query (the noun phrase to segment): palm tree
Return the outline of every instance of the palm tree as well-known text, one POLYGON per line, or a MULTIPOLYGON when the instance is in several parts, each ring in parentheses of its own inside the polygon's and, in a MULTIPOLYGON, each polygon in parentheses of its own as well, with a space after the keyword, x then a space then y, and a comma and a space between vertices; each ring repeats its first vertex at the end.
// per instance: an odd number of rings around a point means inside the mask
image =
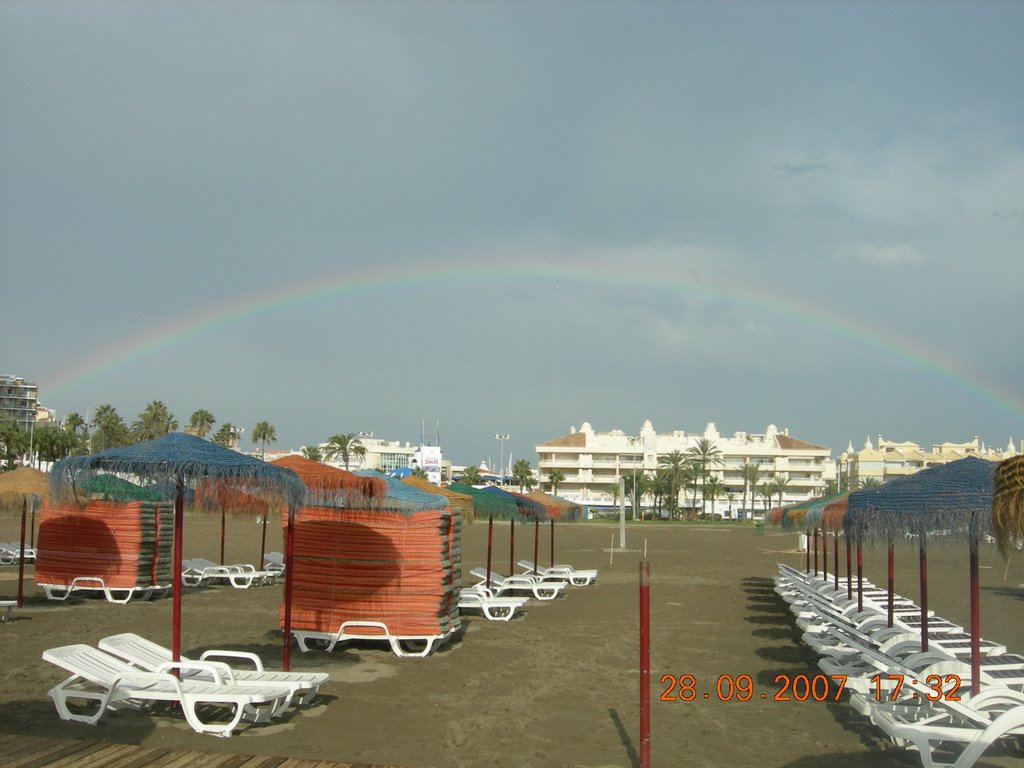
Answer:
POLYGON ((327 442, 326 447, 323 451, 324 458, 330 462, 340 457, 346 471, 350 469, 351 458, 357 456, 361 458, 365 456, 366 450, 355 433, 334 434, 327 442))
POLYGON ((754 463, 748 461, 740 466, 740 475, 744 483, 743 496, 743 510, 748 509, 747 499, 749 494, 752 502, 754 492, 761 477, 760 462, 754 463))
POLYGON ((769 507, 771 498, 775 492, 775 481, 766 481, 756 488, 756 493, 762 497, 764 505, 764 511, 767 512, 769 507))
POLYGON ((301 447, 301 455, 312 461, 321 462, 323 461, 322 453, 318 445, 309 445, 301 447))
POLYGON ((267 421, 260 421, 254 426, 252 434, 252 443, 261 442, 261 458, 265 458, 265 449, 267 442, 276 442, 276 429, 267 421))
POLYGON ((194 434, 201 438, 205 438, 212 428, 216 420, 213 414, 209 411, 205 409, 199 409, 191 414, 189 424, 190 428, 194 434))
POLYGON ((469 485, 478 485, 482 483, 482 479, 479 468, 473 465, 465 467, 462 473, 461 478, 462 483, 469 485))
POLYGON ((139 415, 138 419, 131 424, 130 435, 135 442, 141 442, 158 438, 178 429, 178 423, 165 404, 161 401, 154 400, 149 403, 139 415))
POLYGON ((626 496, 630 501, 632 507, 636 512, 637 519, 643 519, 640 501, 643 495, 647 491, 648 479, 641 473, 635 473, 628 475, 623 475, 624 479, 626 496))
POLYGON ((864 478, 859 481, 859 489, 872 488, 876 488, 882 485, 882 481, 877 478, 864 478))
MULTIPOLYGON (((708 438, 702 436, 696 444, 686 451, 697 471, 703 489, 708 484, 708 468, 723 465, 722 451, 708 438)), ((702 490, 702 513, 706 507, 707 497, 707 492, 702 490)))
POLYGON ((426 471, 422 466, 417 466, 411 470, 410 476, 425 480, 429 478, 426 471))
POLYGON ((88 452, 88 426, 83 417, 76 412, 71 412, 64 420, 63 427, 72 437, 71 455, 82 455, 88 452))
POLYGON ((521 493, 527 489, 532 487, 534 483, 533 471, 529 463, 526 459, 519 459, 514 464, 512 470, 512 481, 519 486, 521 493))
POLYGON ((548 472, 548 481, 551 486, 551 495, 557 495, 557 489, 559 484, 565 481, 565 475, 560 469, 553 469, 548 472))
POLYGON ((728 510, 730 520, 733 518, 733 506, 737 498, 737 494, 731 491, 725 492, 725 497, 729 505, 728 510))
POLYGON ((784 494, 788 487, 789 481, 788 475, 775 475, 775 491, 778 495, 778 505, 782 507, 784 494))
POLYGON ((108 448, 126 446, 130 440, 129 431, 122 418, 111 404, 102 404, 97 409, 93 417, 92 424, 94 428, 90 443, 90 450, 97 452, 108 448))
POLYGON ((217 431, 212 438, 212 442, 227 448, 235 449, 236 437, 236 429, 233 424, 229 422, 225 422, 217 431))
POLYGON ((711 498, 711 513, 713 517, 715 513, 715 505, 716 499, 724 494, 727 488, 723 480, 717 476, 713 476, 708 479, 703 488, 704 499, 711 498))
POLYGON ((617 504, 620 490, 620 485, 617 481, 616 483, 610 483, 605 486, 605 490, 612 498, 612 502, 613 506, 617 504))
POLYGON ((686 457, 677 449, 659 459, 659 467, 664 471, 669 483, 669 491, 668 495, 670 515, 674 515, 678 509, 678 496, 681 480, 683 479, 687 461, 686 457))

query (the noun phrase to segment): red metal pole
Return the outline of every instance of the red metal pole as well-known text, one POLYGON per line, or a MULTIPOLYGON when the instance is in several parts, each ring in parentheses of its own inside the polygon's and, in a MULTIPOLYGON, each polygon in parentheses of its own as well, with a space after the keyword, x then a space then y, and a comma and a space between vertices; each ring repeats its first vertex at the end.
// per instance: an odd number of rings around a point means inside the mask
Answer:
POLYGON ((823 529, 821 533, 822 543, 822 574, 827 584, 828 566, 828 554, 827 535, 823 529))
POLYGON ((810 537, 805 533, 801 535, 804 537, 805 555, 805 572, 809 573, 811 569, 811 552, 810 537))
MULTIPOLYGON (((221 532, 220 545, 220 564, 225 565, 225 542, 226 520, 226 511, 222 506, 221 532)), ((260 563, 260 567, 262 567, 262 563, 260 563)))
POLYGON ((851 555, 851 549, 850 536, 845 536, 846 552, 847 585, 848 599, 852 599, 852 578, 851 555))
POLYGON ((490 576, 492 567, 492 551, 493 529, 493 516, 489 514, 487 544, 487 569, 486 588, 490 590, 491 584, 490 576))
POLYGON ((887 586, 888 599, 887 618, 887 627, 891 628, 893 626, 894 612, 894 543, 890 540, 888 551, 888 563, 887 586))
POLYGON ((285 536, 285 580, 283 629, 284 635, 282 657, 282 663, 284 671, 290 671, 291 625, 291 613, 295 565, 294 548, 294 526, 295 510, 293 506, 289 505, 287 513, 287 524, 285 536))
POLYGON ((515 548, 515 529, 514 525, 515 521, 514 517, 510 519, 510 539, 509 562, 509 568, 508 575, 512 575, 514 572, 514 562, 515 554, 514 556, 515 548))
POLYGON ((640 561, 639 566, 639 613, 640 625, 639 629, 640 643, 639 656, 640 686, 640 768, 650 768, 650 654, 649 639, 650 623, 649 600, 650 565, 648 561, 640 561))
POLYGON ((533 561, 535 573, 539 567, 539 520, 535 520, 535 529, 534 552, 533 561))
POLYGON ((858 541, 857 548, 857 569, 858 591, 858 611, 863 612, 863 567, 862 546, 862 542, 858 541))
POLYGON ((833 535, 833 550, 834 572, 834 588, 838 590, 839 586, 839 550, 838 535, 833 535))
POLYGON ((258 568, 262 570, 265 566, 265 548, 266 542, 267 520, 269 516, 269 509, 263 516, 261 539, 261 547, 260 558, 258 568))
POLYGON ((813 533, 814 564, 814 575, 817 576, 819 571, 818 546, 818 533, 816 529, 813 533))
POLYGON ((919 535, 919 567, 920 589, 921 624, 921 647, 922 651, 928 651, 928 600, 927 577, 927 559, 926 550, 925 535, 922 531, 919 535))
POLYGON ((554 568, 555 560, 555 522, 552 518, 550 522, 550 567, 554 568))
POLYGON ((979 567, 977 541, 977 534, 973 533, 970 543, 970 558, 969 562, 970 574, 970 602, 971 624, 971 695, 977 695, 980 691, 980 603, 979 580, 979 567))
POLYGON ((35 546, 35 503, 33 503, 30 513, 30 539, 31 537, 30 545, 33 549, 35 546))
POLYGON ((184 497, 184 478, 179 474, 176 483, 176 496, 175 500, 173 554, 172 580, 172 661, 180 662, 181 640, 182 572, 183 540, 184 497))
POLYGON ((18 590, 17 605, 19 608, 23 606, 23 595, 25 556, 26 523, 27 509, 27 498, 23 498, 23 506, 21 518, 20 535, 19 565, 18 572, 18 590))

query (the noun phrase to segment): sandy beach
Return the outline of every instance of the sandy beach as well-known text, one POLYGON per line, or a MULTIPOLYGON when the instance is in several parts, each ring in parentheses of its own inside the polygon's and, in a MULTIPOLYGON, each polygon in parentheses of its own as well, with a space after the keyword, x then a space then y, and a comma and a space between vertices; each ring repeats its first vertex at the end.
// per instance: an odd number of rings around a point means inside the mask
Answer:
MULTIPOLYGON (((887 745, 880 731, 840 702, 776 701, 780 676, 818 675, 814 654, 802 644, 786 607, 771 590, 777 562, 802 565, 795 533, 737 525, 630 525, 626 551, 608 552, 618 537, 618 526, 582 522, 557 527, 555 560, 601 571, 598 582, 550 603, 531 601, 522 617, 506 623, 466 615, 460 636, 426 659, 398 659, 382 644, 350 645, 330 653, 293 651, 293 669, 325 670, 332 675, 320 703, 277 724, 245 728, 229 740, 194 734, 181 719, 130 712, 111 713, 96 727, 60 721, 46 691, 65 676, 39 657, 46 648, 76 642, 93 644, 108 634, 131 631, 169 645, 171 599, 116 605, 93 599, 47 602, 31 580, 26 585, 26 604, 0 632, 0 731, 216 751, 394 764, 414 768, 450 766, 626 767, 638 764, 638 567, 645 545, 651 570, 652 762, 659 765, 865 768, 920 765, 917 755, 887 745), (751 677, 755 695, 751 701, 718 701, 714 683, 722 676, 751 677), (694 702, 661 701, 679 692, 662 677, 693 675, 697 694, 694 702)), ((281 635, 276 616, 283 588, 271 586, 242 590, 222 586, 185 592, 182 647, 190 655, 211 647, 256 651, 272 666, 280 662, 281 635)), ((983 636, 1024 653, 1024 622, 1020 618, 1024 559, 1019 553, 1008 564, 987 544, 981 551, 983 636)), ((968 624, 967 547, 935 544, 930 549, 930 605, 939 615, 968 624)), ((189 515, 185 525, 185 555, 219 559, 219 519, 189 515)), ((254 562, 260 551, 260 527, 249 520, 228 520, 226 561, 254 562)), ((897 592, 917 597, 917 545, 901 542, 897 552, 897 592)), ((485 563, 486 524, 466 525, 463 537, 463 571, 485 563)), ((495 525, 495 568, 507 572, 509 526, 495 525)), ((884 583, 884 551, 866 550, 866 577, 884 583)), ((0 567, 0 599, 17 595, 17 567, 0 567)), ((533 556, 533 528, 517 526, 517 559, 533 556)), ((977 766, 1020 766, 1020 755, 986 753, 977 766)), ((0 516, 0 542, 18 539, 18 518, 0 516)), ((281 550, 280 529, 270 527, 267 548, 281 550)), ((541 561, 549 559, 546 530, 540 538, 541 561)))

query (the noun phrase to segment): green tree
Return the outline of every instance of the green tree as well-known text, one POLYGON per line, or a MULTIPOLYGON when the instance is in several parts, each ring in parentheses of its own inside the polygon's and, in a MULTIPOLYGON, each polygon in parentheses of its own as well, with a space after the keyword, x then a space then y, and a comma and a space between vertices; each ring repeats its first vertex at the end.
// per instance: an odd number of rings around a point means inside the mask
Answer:
POLYGON ((265 450, 267 442, 276 442, 276 429, 267 421, 260 421, 253 427, 252 440, 254 444, 258 442, 261 444, 261 458, 265 458, 265 450))
POLYGON ((212 439, 212 442, 226 448, 235 448, 236 436, 236 428, 231 422, 226 422, 218 428, 212 439))
POLYGON ((566 477, 563 471, 556 468, 549 471, 547 479, 551 487, 551 495, 557 495, 557 491, 559 484, 565 481, 566 477))
POLYGON ((426 480, 428 477, 426 470, 422 466, 417 466, 411 470, 410 476, 426 480))
POLYGON ((858 485, 859 489, 874 488, 880 487, 883 483, 877 478, 864 478, 859 481, 858 485))
POLYGON ((759 462, 755 463, 749 461, 740 466, 740 475, 744 483, 743 496, 743 510, 749 509, 747 501, 749 497, 753 503, 754 492, 761 478, 761 470, 759 462))
POLYGON ((148 403, 137 419, 131 424, 130 437, 136 442, 141 442, 158 438, 178 429, 178 423, 164 403, 156 400, 148 403))
POLYGON ((701 483, 702 491, 702 507, 701 512, 705 511, 708 496, 706 489, 708 479, 709 469, 723 465, 722 451, 709 438, 701 437, 696 444, 686 451, 691 462, 696 469, 701 483))
POLYGON ((130 441, 130 436, 128 428, 114 406, 109 404, 102 404, 97 409, 92 421, 93 429, 90 440, 90 450, 96 452, 110 448, 128 445, 130 441))
POLYGON ((653 497, 654 512, 659 516, 662 511, 664 506, 664 502, 668 499, 671 492, 671 481, 668 473, 665 469, 660 469, 655 472, 653 477, 648 479, 648 491, 653 497))
POLYGON ((716 500, 725 494, 727 488, 723 480, 716 476, 711 476, 704 485, 702 491, 705 501, 710 497, 711 503, 711 513, 713 517, 715 513, 715 506, 716 500))
POLYGON ((12 469, 17 466, 18 460, 29 451, 30 437, 27 431, 22 430, 18 424, 12 420, 2 420, 0 424, 0 452, 2 456, 5 469, 12 469))
POLYGON ((63 420, 63 428, 71 437, 72 444, 69 455, 82 455, 88 452, 88 426, 82 416, 76 412, 72 412, 63 420))
POLYGON ((512 481, 519 486, 521 493, 535 485, 532 469, 529 463, 526 459, 519 459, 514 464, 512 470, 512 481))
POLYGON ((354 432, 345 434, 336 434, 330 437, 323 452, 325 459, 329 461, 340 459, 348 472, 352 457, 365 457, 366 450, 354 432))
POLYGON ((33 448, 36 455, 36 462, 38 468, 42 462, 54 462, 68 456, 76 443, 76 439, 73 434, 53 424, 45 424, 35 427, 33 436, 33 448))
POLYGON ((478 467, 470 465, 463 470, 461 476, 461 482, 467 485, 478 485, 482 483, 482 478, 478 467))
POLYGON ((646 476, 641 472, 635 472, 630 474, 624 474, 625 495, 629 502, 631 507, 636 513, 638 519, 643 519, 643 514, 641 502, 643 496, 647 491, 648 482, 646 476))
POLYGON ((323 455, 318 445, 309 445, 301 447, 301 454, 306 458, 312 461, 321 462, 323 461, 323 455))
POLYGON ((784 494, 788 488, 789 480, 788 476, 783 474, 784 475, 776 475, 774 482, 774 491, 778 496, 778 505, 782 507, 784 494))
POLYGON ((213 414, 209 411, 205 409, 197 409, 190 417, 189 426, 193 433, 204 439, 211 430, 216 420, 213 414))
POLYGON ((678 512, 678 495, 681 484, 684 480, 688 463, 686 457, 677 449, 659 458, 659 468, 664 471, 669 483, 668 496, 668 511, 672 517, 678 512))
POLYGON ((756 488, 757 495, 760 495, 763 501, 764 511, 767 512, 770 504, 771 499, 775 492, 775 485, 774 481, 770 480, 766 481, 756 488))

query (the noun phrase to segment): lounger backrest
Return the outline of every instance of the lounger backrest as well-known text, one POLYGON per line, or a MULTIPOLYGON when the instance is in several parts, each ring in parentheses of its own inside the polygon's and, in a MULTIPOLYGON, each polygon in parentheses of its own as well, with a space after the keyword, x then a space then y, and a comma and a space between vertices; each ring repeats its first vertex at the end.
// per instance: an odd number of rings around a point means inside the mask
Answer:
POLYGON ((171 651, 145 638, 133 633, 124 633, 101 639, 99 643, 101 649, 148 671, 155 671, 161 665, 172 661, 172 655, 171 651))
POLYGON ((127 673, 138 672, 133 667, 110 655, 90 646, 82 644, 76 644, 47 650, 42 655, 43 659, 96 684, 108 688, 112 686, 117 678, 127 673))

